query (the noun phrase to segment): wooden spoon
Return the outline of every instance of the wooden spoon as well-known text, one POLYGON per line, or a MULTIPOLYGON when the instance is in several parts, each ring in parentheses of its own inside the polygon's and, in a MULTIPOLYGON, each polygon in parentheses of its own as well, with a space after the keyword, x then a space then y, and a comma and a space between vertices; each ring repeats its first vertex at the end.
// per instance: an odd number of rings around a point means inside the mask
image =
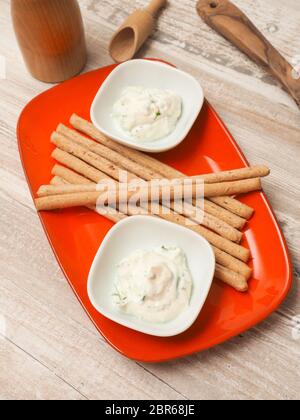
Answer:
POLYGON ((161 8, 165 6, 168 0, 152 0, 148 7, 146 9, 138 10, 131 14, 115 34, 110 43, 109 49, 111 57, 117 62, 123 62, 132 59, 153 31, 155 23, 155 17, 161 8))
POLYGON ((197 10, 199 14, 207 24, 217 31, 256 62, 261 64, 279 80, 294 99, 300 109, 300 79, 293 68, 287 61, 270 43, 254 25, 243 12, 228 0, 199 0, 197 4, 197 10))

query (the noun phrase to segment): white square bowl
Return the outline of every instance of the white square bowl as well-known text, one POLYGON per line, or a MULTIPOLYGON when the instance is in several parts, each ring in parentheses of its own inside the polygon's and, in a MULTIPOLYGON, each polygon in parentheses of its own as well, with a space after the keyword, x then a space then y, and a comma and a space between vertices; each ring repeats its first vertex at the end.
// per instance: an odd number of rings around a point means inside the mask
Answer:
POLYGON ((88 294, 92 304, 101 314, 114 321, 129 328, 151 335, 163 337, 175 336, 187 330, 196 320, 207 298, 212 282, 215 270, 215 256, 210 244, 202 237, 189 229, 151 216, 132 216, 116 224, 110 231, 100 246, 91 268, 88 280, 88 294), (185 310, 175 319, 166 323, 150 323, 122 312, 113 302, 112 295, 115 291, 114 286, 116 278, 116 267, 119 262, 138 249, 151 250, 163 245, 180 247, 187 256, 188 265, 193 278, 193 289, 189 307, 185 310))
POLYGON ((102 133, 120 143, 136 149, 142 151, 155 153, 167 151, 179 145, 186 137, 193 125, 203 105, 204 100, 204 96, 202 88, 196 79, 190 75, 171 66, 160 62, 139 59, 129 61, 119 65, 116 69, 112 71, 100 88, 93 102, 91 109, 91 119, 93 123, 102 133), (167 89, 173 91, 182 98, 183 108, 182 115, 176 126, 175 130, 166 137, 152 142, 139 142, 135 141, 118 127, 112 116, 113 106, 120 97, 123 90, 129 86, 141 86, 149 88, 167 89))

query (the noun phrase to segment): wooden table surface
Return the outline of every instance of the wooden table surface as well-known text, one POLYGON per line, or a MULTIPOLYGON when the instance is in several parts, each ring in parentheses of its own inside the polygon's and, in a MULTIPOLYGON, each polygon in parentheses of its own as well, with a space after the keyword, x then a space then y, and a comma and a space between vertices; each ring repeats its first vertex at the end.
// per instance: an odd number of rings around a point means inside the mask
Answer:
MULTIPOLYGON (((282 306, 266 321, 238 337, 211 350, 169 363, 150 365, 127 360, 113 350, 99 335, 77 301, 58 266, 43 232, 25 181, 18 154, 15 130, 18 117, 25 104, 48 86, 31 78, 25 68, 15 40, 10 20, 9 0, 0 0, 0 64, 2 71, 0 83, 0 180, 1 202, 0 227, 0 399, 9 399, 263 399, 298 399, 300 395, 300 294, 299 286, 300 266, 299 216, 300 184, 300 113, 293 101, 270 76, 240 53, 205 25, 195 14, 195 0, 170 0, 167 9, 163 11, 156 31, 139 55, 157 57, 170 61, 196 77, 203 85, 206 96, 221 116, 251 163, 270 165, 273 174, 264 181, 264 188, 286 236, 294 266, 294 282, 292 291, 282 306), (3 62, 6 62, 6 78, 3 72, 3 62)), ((287 59, 300 67, 300 0, 235 0, 287 59)), ((86 27, 89 55, 87 70, 110 64, 107 46, 113 32, 133 8, 147 4, 145 0, 80 0, 86 27)))

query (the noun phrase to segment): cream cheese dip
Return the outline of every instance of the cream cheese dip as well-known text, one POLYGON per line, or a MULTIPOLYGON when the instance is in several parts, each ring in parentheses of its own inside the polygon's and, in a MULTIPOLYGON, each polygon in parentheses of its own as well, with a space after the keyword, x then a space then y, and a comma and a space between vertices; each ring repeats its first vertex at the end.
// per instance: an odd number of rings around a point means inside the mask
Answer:
POLYGON ((138 250, 120 262, 117 267, 117 273, 115 287, 115 291, 113 295, 114 302, 121 311, 135 316, 140 319, 151 322, 160 323, 164 323, 172 320, 179 316, 188 306, 190 301, 193 286, 193 282, 185 254, 180 248, 164 246, 150 251, 142 250, 138 250))
POLYGON ((119 100, 114 105, 112 115, 119 127, 128 135, 133 139, 142 142, 148 142, 160 139, 167 136, 173 132, 182 113, 182 99, 175 93, 169 90, 156 89, 152 88, 138 87, 128 87, 124 89, 119 100))

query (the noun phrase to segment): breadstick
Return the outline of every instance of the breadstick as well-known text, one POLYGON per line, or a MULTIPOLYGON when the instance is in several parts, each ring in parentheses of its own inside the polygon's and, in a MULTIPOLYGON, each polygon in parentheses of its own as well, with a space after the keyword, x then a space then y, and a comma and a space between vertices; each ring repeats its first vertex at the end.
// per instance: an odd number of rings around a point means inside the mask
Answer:
MULTIPOLYGON (((118 178, 121 168, 92 152, 60 134, 56 133, 52 133, 52 142, 66 151, 91 164, 95 167, 102 171, 99 177, 104 172, 116 179, 118 178)), ((232 227, 225 222, 211 215, 204 213, 203 220, 195 219, 191 216, 195 213, 196 208, 185 203, 184 214, 194 220, 195 222, 203 224, 226 238, 235 242, 240 242, 242 238, 241 233, 236 229, 232 227)), ((204 194, 212 195, 215 194, 220 194, 220 185, 223 192, 230 190, 232 191, 243 190, 243 191, 259 187, 260 183, 255 180, 250 180, 250 182, 246 180, 247 181, 239 181, 243 184, 232 183, 210 184, 204 187, 204 194)), ((131 172, 127 172, 128 181, 139 179, 131 172)), ((81 162, 77 160, 77 168, 72 167, 82 174, 82 168, 79 168, 81 162)), ((177 185, 183 183, 185 179, 181 178, 180 180, 176 180, 177 185)), ((194 197, 197 192, 197 186, 195 186, 192 192, 194 197)), ((96 182, 97 176, 94 170, 94 175, 92 179, 96 182)), ((84 168, 84 175, 88 175, 88 170, 84 168)), ((185 196, 188 200, 188 198, 188 192, 185 196)), ((173 203, 170 208, 174 208, 173 203)))
MULTIPOLYGON (((125 169, 134 173, 144 179, 149 181, 152 179, 157 179, 161 178, 161 174, 151 170, 137 162, 134 162, 121 154, 110 149, 109 148, 89 139, 76 131, 69 128, 62 124, 61 124, 56 128, 58 133, 69 138, 70 139, 96 153, 103 157, 107 157, 111 161, 115 163, 120 163, 125 169)), ((234 214, 227 210, 220 207, 208 200, 204 199, 204 212, 213 216, 222 221, 218 223, 220 225, 225 222, 224 228, 228 230, 228 225, 233 227, 236 229, 240 229, 244 227, 246 220, 234 214)), ((173 177, 182 178, 184 175, 174 169, 175 172, 173 177)))
MULTIPOLYGON (((72 126, 82 132, 88 135, 95 140, 115 151, 120 153, 130 159, 137 162, 146 167, 149 167, 167 178, 174 178, 184 176, 181 172, 159 161, 152 157, 140 152, 117 143, 103 135, 100 131, 89 122, 74 114, 70 120, 72 126)), ((242 214, 249 215, 249 207, 245 206, 244 212, 242 209, 244 205, 237 200, 231 199, 225 203, 224 200, 219 200, 223 207, 244 218, 242 214)), ((217 202, 212 200, 213 202, 217 202)))
MULTIPOLYGON (((236 269, 238 264, 240 272, 245 275, 239 274, 219 264, 216 265, 216 278, 217 278, 239 291, 245 291, 248 289, 247 282, 253 272, 247 265, 234 258, 217 248, 213 247, 217 260, 221 263, 228 265, 228 264, 236 269)), ((89 180, 64 167, 56 164, 52 172, 54 174, 59 174, 54 177, 51 182, 52 185, 61 185, 65 183, 64 176, 70 184, 73 182, 78 183, 88 184, 89 180)), ((103 215, 108 218, 113 222, 117 222, 126 218, 126 215, 119 213, 117 215, 107 214, 103 215)), ((93 206, 94 211, 98 210, 93 206)))
POLYGON ((76 184, 85 184, 92 183, 92 181, 85 177, 78 174, 72 170, 71 170, 66 167, 56 164, 53 168, 51 173, 54 175, 53 181, 56 177, 61 180, 63 180, 66 182, 52 183, 52 185, 61 185, 65 183, 76 184))
POLYGON ((223 195, 235 195, 244 194, 249 192, 258 191, 262 189, 260 178, 254 178, 252 179, 248 179, 239 181, 225 182, 210 184, 204 183, 204 196, 210 198, 215 197, 219 197, 223 195))
POLYGON ((219 265, 220 264, 216 264, 216 266, 215 277, 220 280, 239 291, 240 292, 247 292, 248 290, 248 284, 244 277, 241 275, 237 273, 235 273, 228 269, 219 265))
MULTIPOLYGON (((101 185, 99 185, 99 189, 90 185, 86 185, 78 184, 80 185, 56 186, 50 186, 44 185, 39 188, 38 195, 41 196, 56 195, 61 194, 74 193, 89 192, 102 191, 101 185)), ((184 179, 180 179, 175 185, 170 183, 169 188, 170 200, 175 200, 176 189, 180 187, 183 189, 184 187, 184 179)), ((151 198, 151 183, 145 181, 145 184, 140 186, 139 189, 140 193, 147 197, 151 198)), ((251 187, 258 189, 260 184, 259 179, 252 179, 254 180, 239 181, 246 184, 244 187, 248 192, 251 187)), ((185 198, 188 200, 196 197, 197 191, 197 186, 193 184, 185 194, 185 198)), ((220 184, 209 184, 208 187, 214 187, 217 192, 219 185, 226 185, 226 188, 232 190, 234 183, 225 183, 220 184)), ((159 200, 163 200, 163 186, 159 185, 157 187, 157 196, 159 200)), ((120 184, 116 183, 118 189, 120 184)), ((240 191, 243 186, 244 185, 240 185, 240 191)), ((204 195, 206 192, 206 188, 204 188, 204 195)), ((119 201, 119 197, 117 197, 117 201, 119 201)))
POLYGON ((87 178, 97 183, 103 179, 107 178, 107 176, 95 168, 87 164, 81 160, 72 155, 61 150, 57 148, 52 152, 52 158, 53 158, 63 165, 65 165, 75 171, 87 178))
POLYGON ((96 205, 99 198, 99 192, 85 192, 87 193, 82 192, 82 193, 75 194, 53 195, 39 198, 35 200, 36 207, 38 211, 48 211, 75 207, 82 206, 92 206, 96 205))
MULTIPOLYGON (((146 167, 150 167, 152 169, 156 172, 160 173, 164 176, 169 177, 161 172, 160 170, 164 165, 166 171, 171 168, 163 163, 160 162, 154 158, 136 150, 127 148, 127 147, 115 142, 104 135, 91 123, 83 119, 75 114, 73 114, 70 120, 70 122, 73 127, 86 134, 103 145, 109 147, 110 149, 118 152, 130 159, 136 162, 140 162, 140 164, 146 167)), ((176 176, 170 175, 170 178, 176 176)))
MULTIPOLYGON (((135 162, 127 157, 123 154, 104 145, 91 140, 86 137, 62 124, 57 127, 57 132, 83 146, 88 148, 91 151, 103 157, 105 157, 112 162, 121 164, 125 169, 132 172, 146 180, 157 179, 161 178, 161 173, 156 172, 151 169, 146 167, 138 162, 135 162)), ((262 176, 266 176, 269 172, 268 168, 261 166, 262 167, 245 168, 238 170, 205 175, 201 177, 193 177, 203 179, 209 183, 214 180, 225 181, 236 180, 240 179, 253 178, 257 175, 257 177, 262 176)), ((244 227, 246 221, 221 208, 216 206, 206 199, 204 203, 207 212, 238 229, 244 227)), ((166 173, 162 174, 168 178, 182 178, 184 175, 178 171, 169 168, 164 165, 161 165, 166 173)), ((151 158, 152 163, 154 159, 151 158)))
MULTIPOLYGON (((85 193, 98 193, 98 198, 103 193, 108 193, 110 185, 102 184, 87 184, 58 185, 42 185, 36 194, 40 197, 47 197, 60 195, 81 194, 82 198, 85 193)), ((131 191, 130 185, 120 184, 118 182, 114 182, 115 194, 117 203, 121 203, 128 202, 132 197, 138 191, 142 201, 149 201, 149 197, 151 196, 151 185, 147 183, 138 187, 131 191)), ((157 188, 157 197, 160 202, 162 200, 163 192, 163 188, 157 188)), ((170 187, 170 199, 174 201, 174 187, 170 187)), ((56 208, 43 208, 43 210, 53 210, 56 208)), ((65 203, 66 209, 68 206, 67 199, 65 203)), ((71 208, 77 204, 71 204, 71 208)), ((46 204, 46 199, 42 201, 46 204)), ((51 201, 49 198, 49 204, 51 201)), ((80 204, 84 205, 85 203, 80 204)))
MULTIPOLYGON (((87 178, 88 178, 97 183, 103 179, 109 179, 109 177, 96 169, 91 167, 81 160, 67 153, 60 150, 61 149, 57 149, 52 154, 53 158, 64 165, 69 167, 82 175, 87 178)), ((221 234, 227 238, 236 242, 240 241, 241 237, 238 231, 230 229, 230 225, 217 219, 214 220, 214 217, 208 214, 204 213, 202 223, 216 232, 221 234)), ((187 211, 191 214, 193 214, 192 207, 190 210, 189 206, 186 206, 187 211)), ((197 222, 199 220, 194 220, 197 222)))
POLYGON ((218 219, 223 221, 233 227, 239 230, 243 229, 247 221, 246 219, 239 216, 226 209, 219 206, 208 199, 204 199, 204 212, 216 217, 218 219))
MULTIPOLYGON (((86 148, 90 151, 108 160, 134 174, 142 178, 147 180, 156 179, 160 179, 162 178, 160 174, 146 167, 143 167, 138 164, 125 156, 113 150, 108 147, 89 139, 86 137, 75 131, 70 129, 62 124, 57 127, 57 134, 74 141, 76 143, 86 148)), ((59 138, 56 134, 57 140, 59 138)))
POLYGON ((212 197, 211 200, 214 203, 222 207, 231 211, 237 215, 244 218, 248 220, 253 216, 254 210, 250 207, 230 197, 212 197))
POLYGON ((223 266, 241 275, 248 281, 251 277, 253 273, 253 270, 245 263, 239 260, 216 247, 212 246, 213 249, 216 257, 216 261, 223 266))
MULTIPOLYGON (((61 195, 78 193, 99 192, 104 192, 108 189, 100 189, 99 185, 90 183, 86 184, 80 183, 82 184, 56 185, 44 185, 39 188, 37 195, 40 197, 45 197, 55 195, 61 195)), ((44 207, 41 207, 40 210, 54 210, 51 200, 47 201, 43 200, 42 202, 44 207), (47 208, 48 205, 52 207, 47 208)), ((116 185, 116 202, 120 203, 121 201, 119 192, 116 185)), ((135 192, 128 191, 127 194, 127 202, 135 192)), ((65 205, 66 207, 69 205, 74 206, 76 205, 76 201, 70 203, 66 201, 65 205)), ((144 198, 145 197, 149 197, 150 194, 148 188, 144 193, 144 198)), ((207 217, 206 222, 207 227, 210 227, 210 223, 211 219, 207 217)), ((214 225, 211 227, 215 228, 219 220, 214 220, 214 225)), ((85 204, 90 206, 90 203, 81 203, 81 206, 85 204)), ((223 233, 223 226, 219 228, 223 233)), ((142 188, 141 191, 141 196, 143 195, 142 188)), ((124 192, 121 196, 124 197, 124 192)), ((58 205, 61 205, 59 200, 58 205)), ((243 235, 239 232, 240 236, 243 235)), ((195 219, 195 215, 193 218, 195 219)), ((236 239, 240 239, 239 237, 236 239)))
MULTIPOLYGON (((71 154, 89 164, 95 168, 104 172, 110 176, 114 177, 115 179, 119 179, 120 168, 111 162, 88 150, 67 138, 55 132, 51 136, 51 142, 62 150, 71 154)), ((134 176, 132 179, 136 179, 134 176)))
MULTIPOLYGON (((198 226, 198 228, 202 228, 202 235, 206 237, 207 240, 217 247, 223 250, 229 254, 245 262, 249 261, 250 255, 249 250, 245 248, 231 242, 214 233, 203 227, 198 226)), ((70 157, 66 160, 70 163, 74 157, 70 155, 70 157)), ((183 221, 185 225, 188 224, 186 220, 183 216, 183 221)), ((73 165, 73 169, 77 170, 74 167, 77 165, 73 165)))
MULTIPOLYGON (((62 124, 59 124, 57 128, 57 132, 73 140, 79 144, 83 145, 89 148, 89 150, 94 152, 102 156, 107 156, 107 159, 113 162, 118 162, 128 170, 135 173, 141 177, 145 177, 145 172, 149 173, 146 178, 150 179, 155 178, 160 178, 162 175, 152 171, 151 168, 143 167, 144 172, 143 173, 140 166, 134 165, 134 161, 128 158, 122 154, 117 152, 111 148, 100 143, 96 143, 62 124), (126 165, 133 165, 127 168, 126 165)), ((243 180, 247 179, 264 177, 270 174, 270 169, 265 166, 254 166, 234 170, 224 171, 216 173, 206 174, 193 176, 192 178, 202 179, 207 183, 214 183, 243 180)), ((171 178, 175 178, 172 174, 171 178)))
POLYGON ((37 193, 38 197, 44 197, 54 195, 60 195, 73 193, 86 192, 96 192, 97 190, 97 184, 93 184, 89 183, 90 184, 68 184, 46 185, 42 185, 39 189, 37 193))
MULTIPOLYGON (((159 215, 160 217, 178 224, 183 225, 199 233, 203 236, 213 245, 219 248, 245 262, 247 262, 250 256, 249 250, 226 239, 201 226, 189 226, 188 220, 184 217, 171 211, 167 211, 161 206, 159 206, 159 215)), ((42 197, 35 200, 36 207, 38 211, 47 211, 80 206, 92 206, 97 204, 101 193, 97 192, 88 192, 84 193, 68 194, 42 197)))
MULTIPOLYGON (((241 274, 239 274, 219 264, 216 264, 216 268, 215 277, 220 280, 229 285, 238 291, 243 292, 247 291, 248 287, 246 278, 241 274)), ((109 214, 106 212, 103 214, 98 208, 98 211, 95 207, 91 210, 97 211, 101 215, 107 218, 113 222, 116 223, 128 217, 128 216, 122 213, 114 214, 109 214)), ((56 175, 51 181, 51 185, 65 185, 68 183, 64 179, 56 175)), ((73 173, 72 177, 78 182, 77 174, 73 173)), ((214 249, 217 253, 220 250, 214 249)), ((70 176, 72 171, 67 174, 70 176)), ((222 253, 222 251, 219 252, 222 253)))
POLYGON ((270 169, 265 166, 254 166, 252 167, 248 167, 235 170, 224 171, 210 174, 198 175, 191 177, 194 178, 199 178, 203 179, 207 183, 214 183, 244 180, 254 178, 259 178, 268 176, 270 173, 270 169))
MULTIPOLYGON (((234 257, 214 246, 213 247, 216 258, 219 264, 243 275, 247 281, 251 277, 252 271, 248 265, 238 259, 234 257)), ((66 179, 70 183, 80 183, 88 184, 89 180, 64 167, 57 165, 54 166, 52 173, 59 174, 59 177, 66 179)), ((134 215, 136 210, 129 207, 128 212, 129 215, 134 215)), ((198 234, 201 233, 196 230, 198 234)), ((178 221, 180 225, 180 220, 178 220, 178 221)))
POLYGON ((58 176, 54 176, 50 181, 50 185, 64 185, 69 183, 62 178, 63 177, 58 176))
MULTIPOLYGON (((65 151, 92 165, 96 168, 116 179, 118 179, 121 168, 104 158, 90 151, 69 139, 57 133, 53 133, 51 138, 53 143, 65 151)), ((233 182, 214 184, 204 184, 204 196, 218 196, 224 194, 230 194, 243 193, 256 190, 261 188, 260 179, 251 179, 249 180, 237 181, 233 182)), ((225 225, 219 220, 216 224, 216 219, 205 214, 203 222, 205 225, 207 219, 210 228, 220 233, 229 239, 238 242, 241 240, 241 236, 237 230, 230 229, 229 224, 225 225)), ((133 174, 129 172, 127 174, 129 181, 137 178, 133 174)), ((193 197, 195 197, 197 190, 197 186, 194 186, 193 191, 193 197)), ((177 180, 177 184, 179 184, 180 180, 177 180)), ((180 179, 183 183, 183 178, 180 179)))
MULTIPOLYGON (((249 261, 250 255, 249 250, 245 248, 233 243, 229 240, 213 233, 202 226, 198 226, 199 230, 201 228, 203 232, 202 235, 207 235, 207 239, 210 241, 215 241, 212 244, 230 254, 245 262, 249 261)), ((90 201, 92 202, 91 204, 95 204, 99 196, 94 193, 88 193, 94 195, 79 197, 68 197, 68 203, 66 204, 61 197, 55 202, 53 199, 50 205, 48 202, 43 201, 39 203, 39 206, 47 208, 49 205, 52 209, 55 205, 64 206, 62 207, 68 206, 81 205, 76 203, 86 204, 90 205, 90 201), (87 202, 85 203, 85 199, 87 202)), ((84 150, 80 152, 80 156, 85 159, 87 154, 88 153, 92 153, 84 150)), ((77 150, 81 146, 70 144, 70 150, 74 151, 74 146, 77 150)), ((113 165, 112 173, 116 175, 118 171, 115 165, 113 165)), ((109 165, 105 162, 104 166, 106 167, 109 165)), ((100 170, 100 176, 104 175, 100 170)), ((99 160, 97 160, 97 165, 99 164, 99 160)), ((175 214, 171 212, 170 216, 175 214)), ((165 213, 165 211, 161 211, 161 213, 165 213)), ((71 160, 69 156, 68 160, 71 160)), ((80 162, 80 159, 76 160, 80 162)), ((186 221, 185 217, 183 221, 186 221)))
MULTIPOLYGON (((220 249, 223 245, 225 251, 242 260, 243 261, 247 262, 250 256, 250 255, 249 251, 245 248, 241 247, 239 247, 228 240, 226 242, 226 238, 222 238, 221 236, 217 235, 212 238, 212 240, 215 240, 215 243, 220 249), (218 246, 218 245, 221 240, 220 246, 218 246)), ((206 229, 205 230, 208 236, 209 235, 214 233, 212 232, 211 232, 206 229)), ((203 222, 203 223, 207 221, 207 215, 204 215, 203 222)), ((70 198, 71 205, 75 205, 76 201, 75 202, 71 199, 70 198)), ((98 177, 102 177, 102 172, 100 172, 98 177)), ((95 196, 91 200, 95 200, 95 196)), ((75 170, 75 167, 71 168, 75 170)), ((195 221, 198 222, 197 218, 195 221)), ((217 230, 218 226, 216 226, 217 230)), ((68 159, 71 160, 71 158, 68 159)))

